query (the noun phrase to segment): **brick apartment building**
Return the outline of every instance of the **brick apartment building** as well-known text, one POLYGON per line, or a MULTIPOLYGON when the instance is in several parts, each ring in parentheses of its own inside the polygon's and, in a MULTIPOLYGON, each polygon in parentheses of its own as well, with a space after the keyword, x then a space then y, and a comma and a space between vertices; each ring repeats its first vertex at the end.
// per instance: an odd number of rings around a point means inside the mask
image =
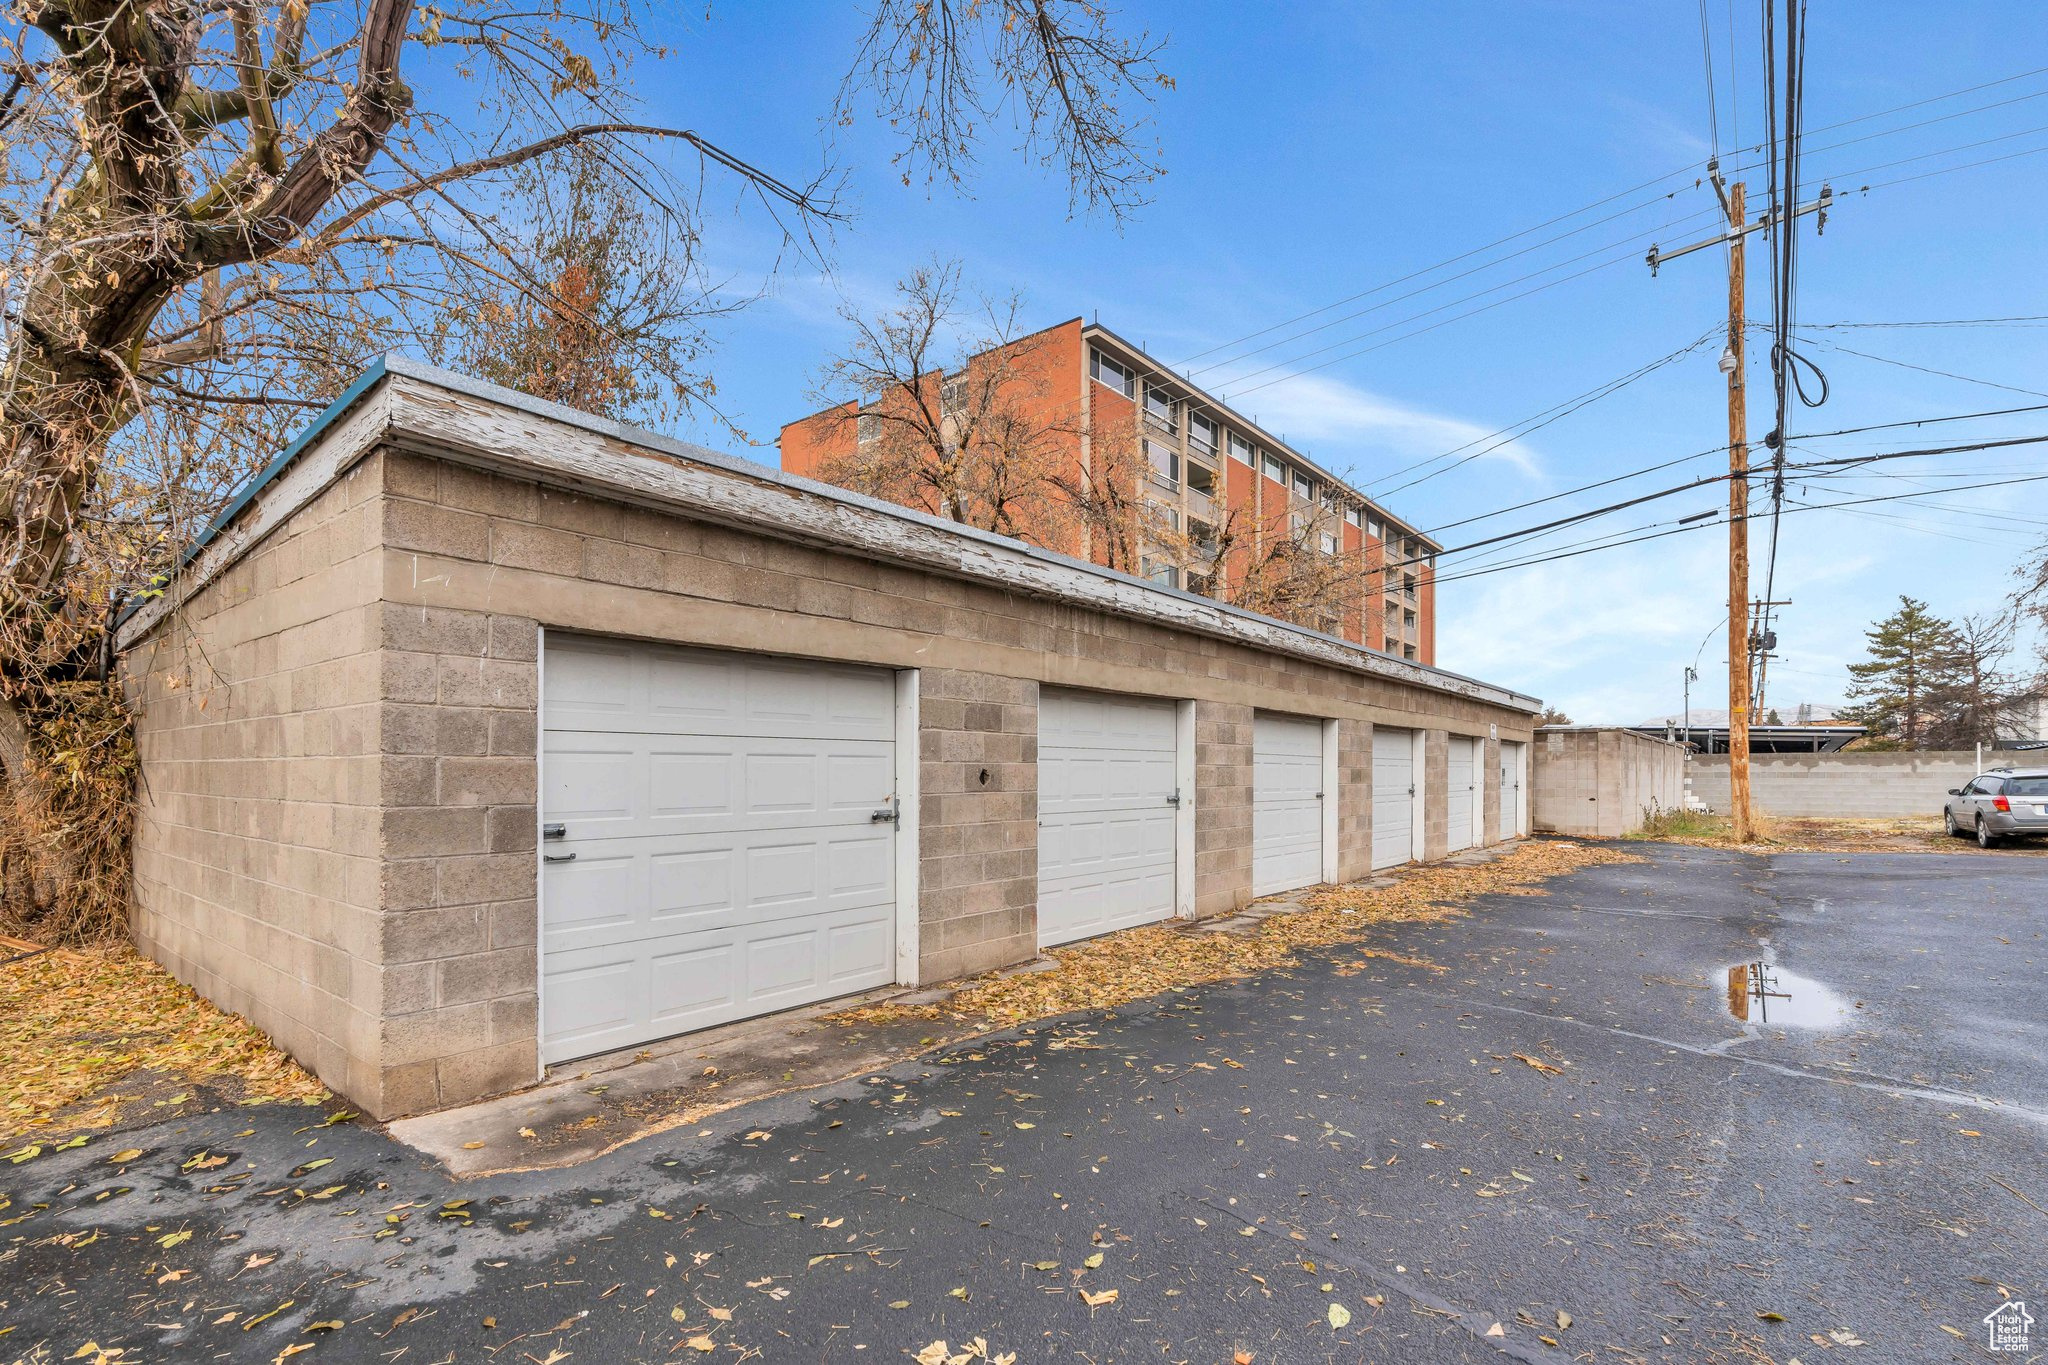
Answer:
MULTIPOLYGON (((1031 458, 1115 487, 1117 507, 1127 507, 1136 562, 1127 567, 1165 586, 1242 603, 1236 588, 1279 547, 1297 555, 1296 564, 1321 554, 1318 573, 1345 577, 1346 592, 1321 592, 1310 625, 1393 657, 1435 664, 1434 565, 1439 545, 1244 416, 1103 326, 1074 319, 969 360, 959 373, 932 376, 924 396, 949 411, 969 388, 985 394, 998 383, 1008 388, 1011 421, 1021 411, 1045 448, 1031 458)), ((883 394, 864 404, 849 401, 784 426, 780 438, 781 466, 790 473, 844 483, 849 460, 878 436, 881 407, 902 397, 883 394)), ((1020 539, 1118 568, 1099 522, 1063 515, 1059 496, 1028 506, 1012 530, 1020 539)), ((900 502, 941 515, 928 490, 906 487, 887 491, 900 502)))

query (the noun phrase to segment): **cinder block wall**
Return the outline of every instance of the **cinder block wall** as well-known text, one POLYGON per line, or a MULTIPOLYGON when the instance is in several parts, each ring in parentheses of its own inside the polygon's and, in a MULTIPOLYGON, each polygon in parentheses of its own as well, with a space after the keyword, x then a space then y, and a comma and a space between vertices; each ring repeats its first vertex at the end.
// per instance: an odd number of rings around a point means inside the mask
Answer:
POLYGON ((1033 957, 1037 951, 1036 897, 1038 862, 1037 795, 1038 685, 1032 681, 957 670, 933 669, 920 671, 919 978, 926 983, 982 971, 1033 957))
POLYGON ((1491 844, 1511 835, 1502 829, 1502 748, 1499 740, 1490 738, 1481 741, 1479 758, 1484 776, 1482 794, 1483 843, 1491 844))
POLYGON ((383 753, 381 690, 382 467, 365 462, 283 522, 259 546, 177 608, 165 626, 122 660, 143 771, 134 841, 135 907, 132 926, 139 948, 208 998, 246 1017, 339 1091, 375 1094, 380 1083, 384 996, 381 961, 383 753))
MULTIPOLYGON (((245 1014, 368 1112, 384 1118, 503 1092, 537 1075, 536 872, 539 629, 556 629, 920 670, 921 979, 929 980, 1026 959, 1035 953, 1037 694, 1041 684, 1196 699, 1195 912, 1223 914, 1250 901, 1253 707, 1340 716, 1340 762, 1358 800, 1339 807, 1344 857, 1368 862, 1371 725, 1517 725, 1527 717, 1505 708, 1106 611, 1090 610, 745 529, 629 506, 438 458, 381 451, 291 516, 126 655, 150 785, 138 837, 137 934, 143 946, 208 995, 245 1014)), ((1429 730, 1431 855, 1444 852, 1445 733, 1429 730)))
POLYGON ((1196 878, 1195 915, 1202 918, 1235 911, 1252 900, 1253 707, 1197 700, 1196 707, 1196 878))
MULTIPOLYGON (((1953 751, 1862 751, 1812 755, 1753 755, 1751 761, 1752 801, 1764 813, 1794 818, 1939 818, 1949 789, 1962 786, 1978 773, 1975 750, 1953 751)), ((1730 803, 1727 755, 1696 756, 1691 766, 1693 796, 1713 811, 1726 813, 1730 803)), ((1984 764, 2023 763, 2039 755, 1985 750, 1984 764)))
POLYGON ((1449 736, 1447 731, 1431 729, 1424 731, 1423 779, 1424 861, 1434 861, 1445 857, 1448 851, 1449 812, 1448 781, 1449 736))
POLYGON ((1686 756, 1683 746, 1616 727, 1562 727, 1537 730, 1531 765, 1531 827, 1534 832, 1614 838, 1637 830, 1655 812, 1682 807, 1686 756))
POLYGON ((1371 821, 1373 786, 1373 726, 1368 722, 1340 719, 1338 729, 1338 875, 1340 880, 1357 880, 1371 875, 1371 821))

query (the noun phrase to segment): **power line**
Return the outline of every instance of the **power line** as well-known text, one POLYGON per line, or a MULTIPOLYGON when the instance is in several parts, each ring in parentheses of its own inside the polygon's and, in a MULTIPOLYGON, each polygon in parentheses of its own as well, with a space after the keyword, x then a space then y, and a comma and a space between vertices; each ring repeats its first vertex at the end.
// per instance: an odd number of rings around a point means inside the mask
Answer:
MULTIPOLYGON (((1453 573, 1432 575, 1432 583, 1438 585, 1579 556, 1688 532, 1725 526, 1725 521, 1703 519, 1657 531, 1650 528, 1667 526, 1661 522, 1634 529, 1650 533, 1502 564, 1453 573)), ((1872 498, 1857 499, 1836 503, 1800 504, 1793 511, 1824 511, 1927 496, 1923 491, 1872 498)), ((1987 482, 1944 491, 1950 492, 2024 484, 2048 480, 2048 473, 1987 482)), ((1755 520, 1754 513, 1740 520, 1755 520)))
MULTIPOLYGON (((1435 557, 1449 556, 1537 535, 1736 478, 1734 470, 1710 475, 1514 531, 1499 534, 1436 551, 1435 557)), ((1789 472, 1856 469, 1876 463, 2048 443, 2048 434, 2043 434, 1919 448, 1788 464, 1784 468, 1789 472)), ((1384 572, 1427 562, 1432 555, 1419 555, 1381 565, 1384 572)), ((1993 485, 1965 485, 1940 491, 1946 493, 1993 485)), ((1927 496, 1923 493, 1903 496, 1927 496)), ((2007 482, 2027 482, 2022 479, 2007 482)))
MULTIPOLYGON (((1681 175, 1696 172, 1705 164, 1696 160, 1642 182, 1406 274, 1185 356, 1173 367, 1184 369, 1193 361, 1223 351, 1443 269, 1662 184, 1681 175)), ((1932 96, 1825 125, 1814 132, 1827 132, 1990 89, 2048 73, 2046 66, 1932 96)), ((1878 137, 1893 135, 2048 94, 2048 90, 1886 130, 1867 137, 1847 140, 1818 150, 1829 150, 1878 137)), ((1676 190, 1654 197, 1602 221, 1637 211, 1676 194, 1676 190)), ((1737 149, 1744 153, 1764 150, 1759 146, 1737 149)), ((1730 37, 1732 53, 1733 29, 1731 0, 1730 37)), ((1596 224, 1589 224, 1573 232, 1586 230, 1596 224)))
POLYGON ((1446 452, 1411 464, 1384 477, 1390 479, 1454 456, 1461 456, 1445 467, 1381 492, 1377 496, 1386 497, 1439 476, 1501 448, 1621 390, 1661 368, 1691 353, 1718 335, 1721 329, 1715 327, 1692 342, 1648 364, 1535 415, 1446 452), (1472 447, 1497 437, 1504 438, 1482 449, 1466 454, 1472 447))
POLYGON ((1970 384, 2032 396, 2048 398, 2047 392, 1980 379, 1969 376, 1903 361, 1848 347, 1828 338, 1812 338, 1819 344, 1836 351, 1885 364, 1970 384))
MULTIPOLYGON (((1314 357, 1515 286, 1608 252, 1625 248, 1632 256, 1643 233, 1639 231, 1609 241, 1597 247, 1538 268, 1524 274, 1360 333, 1354 334, 1223 381, 1217 385, 1237 396, 1270 386, 1248 382, 1314 357)), ((1319 331, 1376 311, 1391 304, 1429 291, 1425 288, 1335 320, 1313 331, 1319 331)), ((1698 211, 1672 219, 1644 231, 1659 232, 1693 222, 1704 216, 1706 211, 1698 211)), ((1232 364, 1273 348, 1263 348, 1218 365, 1232 364)), ((1310 331, 1274 344, 1282 345, 1314 334, 1310 331)), ((1294 373, 1309 373, 1326 366, 1318 365, 1294 373)))
POLYGON ((1983 318, 1897 321, 1846 321, 1826 323, 1806 323, 1802 326, 1807 330, 1887 329, 1932 328, 2021 324, 2048 322, 2048 315, 2023 315, 1983 318))
POLYGON ((1700 31, 1705 71, 1706 87, 1710 129, 1710 146, 1714 159, 1718 160, 1720 147, 1716 103, 1716 85, 1713 66, 1710 31, 1707 11, 1706 0, 1699 0, 1699 11, 1700 31))

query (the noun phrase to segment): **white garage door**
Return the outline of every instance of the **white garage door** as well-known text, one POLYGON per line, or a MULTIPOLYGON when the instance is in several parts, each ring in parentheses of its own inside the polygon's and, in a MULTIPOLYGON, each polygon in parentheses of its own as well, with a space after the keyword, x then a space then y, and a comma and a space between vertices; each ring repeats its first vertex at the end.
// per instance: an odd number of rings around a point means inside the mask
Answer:
POLYGON ((1522 814, 1521 757, 1523 746, 1517 742, 1503 742, 1500 747, 1501 758, 1500 767, 1500 833, 1503 838, 1516 838, 1522 831, 1522 814))
POLYGON ((1319 720, 1260 714, 1254 720, 1253 894, 1262 896, 1318 883, 1322 880, 1322 725, 1319 720))
POLYGON ((1038 934, 1043 947, 1169 918, 1174 914, 1176 850, 1176 716, 1174 703, 1045 688, 1040 695, 1038 934))
POLYGON ((1416 787, 1411 731, 1375 727, 1373 737, 1372 866, 1375 870, 1411 861, 1416 787))
POLYGON ((544 659, 541 1036, 544 1061, 578 1057, 885 984, 895 977, 894 825, 872 817, 891 806, 894 788, 894 679, 884 670, 570 637, 549 639, 544 659))
POLYGON ((1473 817, 1476 777, 1475 772, 1474 741, 1453 735, 1449 741, 1449 753, 1447 783, 1448 811, 1448 850, 1454 851, 1470 847, 1473 842, 1473 817))

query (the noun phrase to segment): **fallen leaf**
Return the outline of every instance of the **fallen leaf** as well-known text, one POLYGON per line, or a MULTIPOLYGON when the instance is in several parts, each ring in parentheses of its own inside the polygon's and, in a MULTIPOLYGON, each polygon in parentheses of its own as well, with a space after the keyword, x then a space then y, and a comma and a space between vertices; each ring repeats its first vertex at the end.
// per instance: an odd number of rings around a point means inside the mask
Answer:
POLYGON ((1097 1252, 1092 1254, 1084 1260, 1083 1265, 1088 1269, 1099 1269, 1103 1262, 1103 1253, 1097 1252))
POLYGON ((143 1150, 130 1148, 116 1153, 106 1159, 112 1164, 124 1164, 141 1158, 144 1154, 143 1150))
POLYGON ((522 1127, 517 1130, 517 1135, 526 1139, 535 1139, 538 1135, 531 1127, 522 1127))
POLYGON ((1484 1334, 1485 1336, 1498 1338, 1505 1337, 1506 1331, 1501 1323, 1495 1321, 1487 1330, 1484 1334))
POLYGON ((1348 1308, 1341 1303, 1333 1302, 1328 1305, 1327 1314, 1327 1319, 1332 1330, 1340 1330, 1349 1325, 1352 1320, 1352 1315, 1348 1308))
POLYGON ((157 1244, 166 1249, 173 1248, 190 1239, 192 1235, 189 1230, 181 1230, 166 1235, 157 1239, 157 1244))
POLYGON ((1562 1069, 1547 1062, 1524 1053, 1516 1052, 1512 1057, 1545 1074, 1562 1074, 1562 1069))
POLYGON ((480 1149, 486 1146, 485 1142, 481 1140, 477 1140, 463 1143, 461 1147, 465 1150, 475 1150, 480 1149))
POLYGON ((1574 1320, 1570 1314, 1563 1310, 1558 1310, 1555 1316, 1556 1325, 1561 1330, 1568 1330, 1572 1325, 1574 1320))
POLYGON ((685 1344, 690 1348, 702 1353, 709 1353, 716 1349, 715 1344, 711 1338, 707 1336, 699 1335, 689 1338, 685 1344))
POLYGON ((1120 1290, 1113 1288, 1098 1293, 1091 1293, 1084 1290, 1080 1292, 1085 1304, 1091 1308, 1117 1302, 1120 1290))

